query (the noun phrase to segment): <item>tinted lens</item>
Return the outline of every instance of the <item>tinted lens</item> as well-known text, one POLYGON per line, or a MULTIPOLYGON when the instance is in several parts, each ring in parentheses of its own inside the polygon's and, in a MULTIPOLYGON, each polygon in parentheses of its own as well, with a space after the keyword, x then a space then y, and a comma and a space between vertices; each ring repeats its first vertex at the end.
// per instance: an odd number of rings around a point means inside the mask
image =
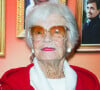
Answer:
POLYGON ((59 37, 63 38, 61 37, 65 37, 65 27, 63 26, 55 26, 51 28, 50 31, 51 35, 55 38, 59 37))
POLYGON ((44 28, 40 26, 35 26, 31 28, 31 32, 33 39, 38 39, 43 37, 44 33, 44 28))

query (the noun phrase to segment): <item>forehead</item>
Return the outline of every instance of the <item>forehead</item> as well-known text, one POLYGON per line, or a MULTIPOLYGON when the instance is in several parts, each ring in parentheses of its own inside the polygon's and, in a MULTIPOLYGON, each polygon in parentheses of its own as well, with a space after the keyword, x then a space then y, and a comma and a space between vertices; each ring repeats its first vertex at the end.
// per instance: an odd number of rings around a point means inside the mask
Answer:
POLYGON ((38 25, 42 26, 46 28, 49 28, 53 26, 60 25, 66 25, 66 21, 65 21, 64 17, 58 14, 52 14, 48 16, 45 20, 40 20, 42 19, 37 20, 37 22, 33 25, 38 25))
POLYGON ((98 8, 97 7, 95 2, 91 3, 88 3, 87 6, 88 7, 98 8))

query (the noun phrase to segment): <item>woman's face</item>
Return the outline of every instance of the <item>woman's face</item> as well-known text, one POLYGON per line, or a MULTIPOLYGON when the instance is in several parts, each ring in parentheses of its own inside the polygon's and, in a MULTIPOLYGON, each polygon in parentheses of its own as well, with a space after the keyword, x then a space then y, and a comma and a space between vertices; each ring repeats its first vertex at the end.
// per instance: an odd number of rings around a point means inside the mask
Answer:
POLYGON ((33 27, 33 29, 31 29, 31 33, 34 33, 32 34, 33 40, 33 47, 35 52, 35 56, 39 59, 37 60, 60 60, 64 59, 65 55, 65 49, 66 51, 65 44, 66 40, 65 39, 66 34, 65 34, 66 32, 64 26, 65 26, 65 22, 64 18, 57 14, 51 14, 53 15, 49 15, 46 20, 38 20, 33 27), (37 31, 39 32, 36 32, 37 31))

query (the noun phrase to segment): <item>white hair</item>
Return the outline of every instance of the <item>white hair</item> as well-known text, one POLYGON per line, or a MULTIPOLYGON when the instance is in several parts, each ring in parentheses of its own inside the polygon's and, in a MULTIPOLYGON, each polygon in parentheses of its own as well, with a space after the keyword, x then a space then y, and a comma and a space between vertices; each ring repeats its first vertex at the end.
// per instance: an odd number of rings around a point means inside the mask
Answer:
POLYGON ((31 12, 27 15, 26 20, 25 27, 26 25, 26 40, 29 47, 32 48, 32 38, 30 32, 30 27, 32 27, 35 23, 36 21, 40 19, 43 20, 48 19, 48 16, 53 13, 54 15, 54 13, 57 14, 61 15, 65 20, 66 21, 66 25, 69 29, 68 35, 67 39, 68 37, 68 42, 66 43, 70 43, 72 47, 70 48, 75 48, 75 47, 78 42, 79 36, 77 27, 75 19, 70 11, 67 6, 60 4, 52 3, 48 2, 50 3, 44 3, 40 5, 35 6, 33 10, 31 10, 31 12))
MULTIPOLYGON (((31 3, 27 6, 26 11, 26 15, 27 17, 28 13, 30 13, 30 12, 35 6, 35 0, 29 0, 30 2, 31 3)), ((47 2, 54 3, 59 3, 61 1, 57 0, 50 0, 47 2)), ((41 3, 42 3, 42 2, 41 1, 41 3)))

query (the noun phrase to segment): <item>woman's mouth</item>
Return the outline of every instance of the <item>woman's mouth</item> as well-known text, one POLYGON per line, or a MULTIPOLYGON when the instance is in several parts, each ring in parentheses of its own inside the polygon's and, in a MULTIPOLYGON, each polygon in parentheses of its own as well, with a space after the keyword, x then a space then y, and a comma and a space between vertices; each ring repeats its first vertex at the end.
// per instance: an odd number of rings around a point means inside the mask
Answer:
POLYGON ((55 49, 56 48, 49 47, 45 47, 40 50, 45 51, 54 51, 55 49))

